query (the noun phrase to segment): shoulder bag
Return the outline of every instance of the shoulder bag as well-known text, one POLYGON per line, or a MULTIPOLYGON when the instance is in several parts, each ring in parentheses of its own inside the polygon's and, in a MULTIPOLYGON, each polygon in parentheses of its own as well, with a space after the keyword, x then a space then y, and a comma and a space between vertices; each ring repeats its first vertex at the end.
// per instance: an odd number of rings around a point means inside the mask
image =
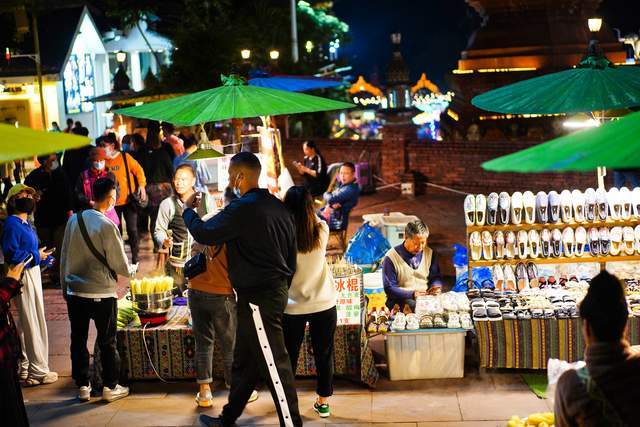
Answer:
POLYGON ((92 242, 88 234, 84 220, 81 211, 77 215, 78 225, 85 243, 96 259, 106 267, 112 279, 117 281, 117 273, 109 266, 105 256, 100 253, 95 247, 92 242))
MULTIPOLYGON (((129 192, 128 198, 128 202, 139 209, 143 209, 147 207, 148 203, 148 198, 142 198, 135 192, 132 189, 130 178, 130 176, 127 159, 128 154, 124 152, 120 154, 124 157, 123 158, 125 169, 127 184, 129 192)), ((136 179, 136 184, 138 184, 137 181, 136 179)))
POLYGON ((185 264, 183 271, 185 278, 192 279, 199 275, 204 274, 207 270, 207 263, 215 259, 222 249, 224 245, 221 245, 216 248, 215 254, 211 257, 207 257, 208 246, 204 251, 198 253, 187 261, 185 264))

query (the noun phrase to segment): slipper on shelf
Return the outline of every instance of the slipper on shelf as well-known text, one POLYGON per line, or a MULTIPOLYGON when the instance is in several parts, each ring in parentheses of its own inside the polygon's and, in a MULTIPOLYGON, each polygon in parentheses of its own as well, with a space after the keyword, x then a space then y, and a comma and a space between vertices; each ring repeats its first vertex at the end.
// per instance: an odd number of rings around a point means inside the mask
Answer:
POLYGON ((516 265, 515 274, 517 289, 519 292, 525 289, 529 288, 528 276, 525 263, 520 262, 516 265))
POLYGON ((587 188, 584 193, 585 199, 585 217, 587 221, 593 221, 597 219, 596 191, 592 188, 587 188))
POLYGON ((446 328, 446 323, 441 315, 435 315, 433 320, 434 326, 434 328, 446 328))
POLYGON ((589 229, 588 235, 589 239, 589 248, 591 256, 599 256, 601 251, 600 246, 600 238, 599 234, 598 229, 594 227, 589 229))
POLYGON ((547 258, 551 256, 552 249, 551 246, 551 233, 549 229, 543 229, 540 234, 541 241, 540 246, 540 252, 543 258, 547 258))
POLYGON ((620 192, 618 188, 612 187, 607 194, 607 200, 608 202, 610 215, 613 220, 621 220, 622 208, 620 197, 620 192))
POLYGON ((492 306, 488 306, 486 310, 487 312, 488 320, 491 321, 498 321, 502 320, 502 315, 500 310, 499 307, 492 306))
POLYGON ((609 253, 613 256, 616 256, 620 254, 622 250, 623 231, 621 227, 613 227, 610 232, 610 237, 611 245, 609 253))
POLYGON ((465 221, 467 226, 472 226, 476 224, 476 214, 475 199, 475 195, 470 194, 465 197, 464 203, 465 221))
POLYGON ((482 252, 482 248, 481 235, 479 231, 473 231, 470 236, 469 241, 471 256, 472 260, 476 261, 480 260, 482 252))
POLYGON ((627 226, 623 228, 623 242, 622 247, 624 254, 629 255, 633 255, 635 251, 635 235, 634 230, 631 226, 627 226))
POLYGON ((609 254, 610 253, 611 245, 611 238, 609 230, 607 227, 602 227, 599 231, 600 249, 600 253, 605 256, 609 254))
POLYGON ((574 217, 576 222, 585 222, 586 218, 585 211, 585 205, 586 203, 585 196, 580 190, 574 189, 571 194, 571 196, 573 207, 574 217))
POLYGON ((521 224, 522 220, 523 208, 523 196, 521 192, 514 192, 511 197, 511 222, 514 224, 521 224))
POLYGON ((495 254, 495 258, 499 260, 504 258, 505 256, 505 240, 504 233, 501 231, 496 231, 493 237, 495 245, 495 249, 494 254, 495 254))
POLYGON ((536 217, 536 198, 534 194, 530 191, 525 191, 523 194, 524 221, 524 223, 531 224, 535 223, 536 217))
POLYGON ((634 230, 635 244, 635 249, 639 254, 640 252, 640 225, 637 225, 634 230))
POLYGON ((466 330, 471 330, 473 329, 473 325, 472 323, 470 314, 466 312, 465 312, 460 315, 460 319, 461 327, 466 330))
POLYGON ((494 245, 491 233, 487 230, 483 231, 481 236, 482 238, 482 248, 483 256, 485 260, 492 260, 494 257, 493 249, 494 245))
POLYGON ((537 218, 539 223, 547 223, 549 219, 548 216, 548 207, 549 203, 547 194, 543 191, 539 191, 536 196, 536 204, 537 218))
POLYGON ((513 292, 517 291, 516 280, 515 274, 511 265, 505 265, 503 269, 504 277, 504 284, 503 291, 509 291, 513 292))
POLYGON ((575 235, 574 230, 570 227, 568 227, 563 230, 562 235, 562 240, 565 257, 570 257, 574 256, 575 246, 575 235))
POLYGON ((487 215, 486 222, 490 225, 494 225, 498 223, 498 212, 499 196, 496 192, 491 192, 487 198, 487 215))
POLYGON ((537 258, 540 253, 540 235, 538 231, 534 229, 529 231, 528 236, 528 241, 529 247, 528 251, 531 258, 537 258))
POLYGON ((393 323, 392 321, 391 329, 395 331, 405 330, 406 326, 406 317, 404 313, 402 312, 398 312, 395 317, 393 323))
POLYGON ((532 262, 528 262, 526 265, 527 276, 529 284, 529 286, 533 288, 537 288, 539 286, 538 271, 536 264, 532 262))
POLYGON ((514 232, 512 231, 508 231, 505 236, 506 243, 505 248, 505 255, 507 259, 514 259, 516 255, 517 251, 516 242, 516 236, 514 232))
POLYGON ((606 190, 603 189, 599 187, 596 191, 597 219, 603 221, 607 220, 609 207, 607 194, 606 190))
POLYGON ((634 215, 636 219, 640 219, 640 187, 635 187, 632 192, 632 196, 631 194, 632 199, 633 215, 634 215))
POLYGON ((520 230, 517 235, 517 254, 520 259, 525 259, 528 255, 528 233, 524 230, 520 230))
POLYGON ((575 233, 575 246, 574 251, 576 256, 580 257, 584 255, 587 242, 587 230, 581 226, 576 228, 575 233))
POLYGON ((461 324, 461 320, 459 314, 455 312, 453 312, 449 314, 447 322, 447 328, 454 329, 459 329, 462 327, 461 324))
POLYGON ((476 219, 476 225, 481 226, 485 224, 487 202, 486 197, 482 194, 478 194, 475 199, 476 219))
POLYGON ((508 193, 502 191, 499 195, 499 207, 498 224, 508 224, 510 219, 511 199, 508 193))
POLYGON ((419 321, 417 315, 413 313, 411 313, 406 316, 406 330, 415 330, 419 329, 419 321))
POLYGON ((555 191, 551 191, 548 193, 549 207, 549 222, 554 223, 558 223, 560 220, 560 200, 561 202, 560 195, 555 191))
POLYGON ((554 257, 560 257, 562 254, 562 232, 558 229, 553 229, 551 233, 552 251, 553 258, 554 257))
POLYGON ((504 287, 504 283, 505 279, 504 274, 502 267, 498 264, 494 264, 492 268, 492 274, 493 282, 495 285, 495 290, 498 291, 502 291, 504 287))
POLYGON ((572 195, 570 191, 565 189, 561 192, 560 197, 561 212, 561 216, 562 222, 566 223, 570 223, 573 219, 573 208, 572 195))
POLYGON ((621 218, 624 220, 629 220, 633 214, 633 210, 632 195, 630 190, 626 187, 621 187, 619 191, 619 196, 621 208, 621 218))
POLYGON ((428 329, 433 328, 433 318, 428 315, 424 315, 420 318, 419 323, 419 327, 422 329, 428 329))

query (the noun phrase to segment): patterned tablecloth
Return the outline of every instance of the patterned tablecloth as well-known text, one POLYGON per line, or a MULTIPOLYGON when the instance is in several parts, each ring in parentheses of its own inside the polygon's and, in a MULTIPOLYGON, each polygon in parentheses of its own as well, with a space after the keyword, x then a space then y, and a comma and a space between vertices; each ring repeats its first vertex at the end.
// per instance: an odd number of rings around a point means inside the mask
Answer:
MULTIPOLYGON (((489 368, 546 369, 548 358, 554 358, 574 362, 583 359, 585 344, 582 334, 581 323, 580 319, 533 319, 529 320, 508 320, 475 322, 479 348, 480 362, 480 367, 489 368)), ((633 346, 640 344, 640 319, 634 317, 629 319, 627 333, 627 338, 633 346)))
MULTIPOLYGON (((118 330, 117 338, 123 373, 129 380, 144 379, 157 379, 154 368, 163 379, 184 379, 195 378, 195 342, 189 324, 189 311, 187 307, 173 307, 170 313, 168 322, 158 327, 143 329, 139 327, 129 327, 118 330)), ((371 387, 375 386, 379 377, 364 329, 359 325, 342 325, 337 327, 334 340, 335 352, 335 375, 357 380, 371 387)), ((315 376, 315 367, 310 338, 307 334, 303 343, 296 375, 303 376, 315 376)), ((214 348, 214 376, 221 379, 223 374, 221 355, 217 339, 214 348)))

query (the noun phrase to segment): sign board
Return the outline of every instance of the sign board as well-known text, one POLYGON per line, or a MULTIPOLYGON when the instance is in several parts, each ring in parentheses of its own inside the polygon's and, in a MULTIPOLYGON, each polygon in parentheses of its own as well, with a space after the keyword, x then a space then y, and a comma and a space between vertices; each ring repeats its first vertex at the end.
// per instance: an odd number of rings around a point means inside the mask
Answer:
POLYGON ((334 282, 337 292, 337 325, 359 325, 361 322, 361 292, 363 284, 362 281, 362 275, 359 271, 358 273, 344 277, 335 277, 334 282))

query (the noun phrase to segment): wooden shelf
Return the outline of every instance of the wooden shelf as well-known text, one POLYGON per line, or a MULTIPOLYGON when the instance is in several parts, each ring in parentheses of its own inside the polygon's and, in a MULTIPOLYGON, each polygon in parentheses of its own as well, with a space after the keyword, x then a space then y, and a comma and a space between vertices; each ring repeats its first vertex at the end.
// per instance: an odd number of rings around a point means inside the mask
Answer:
POLYGON ((627 226, 631 226, 633 227, 640 224, 640 218, 633 217, 628 220, 616 220, 608 219, 605 221, 596 221, 579 223, 574 221, 567 223, 562 222, 541 224, 540 223, 528 224, 524 223, 520 224, 490 225, 486 225, 480 226, 476 225, 472 226, 467 226, 467 235, 475 231, 500 231, 541 230, 546 228, 550 229, 571 227, 574 228, 580 226, 582 226, 587 229, 594 227, 609 227, 609 228, 618 226, 622 227, 627 226))
POLYGON ((640 261, 640 255, 621 255, 619 256, 601 256, 593 257, 593 256, 548 258, 528 258, 522 259, 516 258, 512 259, 492 260, 481 260, 477 261, 469 260, 469 264, 471 267, 492 266, 496 264, 504 265, 508 264, 512 266, 521 262, 526 263, 531 262, 535 264, 557 264, 580 263, 596 263, 619 262, 640 261))

